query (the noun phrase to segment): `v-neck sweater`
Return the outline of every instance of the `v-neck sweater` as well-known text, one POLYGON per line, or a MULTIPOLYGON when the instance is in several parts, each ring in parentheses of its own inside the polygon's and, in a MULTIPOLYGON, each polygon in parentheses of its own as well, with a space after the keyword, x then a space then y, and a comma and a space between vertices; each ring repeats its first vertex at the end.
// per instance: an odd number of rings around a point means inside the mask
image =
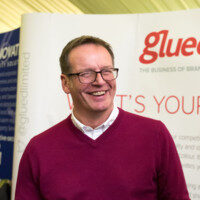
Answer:
POLYGON ((43 133, 36 136, 31 140, 25 150, 20 163, 17 183, 15 200, 108 200, 189 200, 189 198, 181 165, 173 140, 163 123, 159 121, 135 115, 127 112, 120 109, 118 117, 110 127, 99 137, 95 140, 93 140, 76 128, 72 122, 70 116, 66 119, 43 133))
POLYGON ((119 113, 119 112, 118 108, 114 106, 114 107, 110 115, 106 121, 97 127, 93 129, 92 127, 88 126, 87 126, 83 124, 74 116, 73 111, 72 111, 71 115, 71 119, 74 125, 85 134, 89 137, 93 139, 93 140, 97 139, 101 134, 102 136, 102 133, 106 131, 107 127, 108 129, 110 125, 114 122, 117 117, 119 113))

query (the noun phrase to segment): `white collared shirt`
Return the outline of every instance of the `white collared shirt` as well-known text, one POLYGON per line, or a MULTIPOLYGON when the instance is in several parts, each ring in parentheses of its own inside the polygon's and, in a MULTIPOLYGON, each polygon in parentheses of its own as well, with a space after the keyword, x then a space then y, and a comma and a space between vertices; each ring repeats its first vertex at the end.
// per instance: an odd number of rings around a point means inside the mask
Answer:
POLYGON ((100 135, 108 129, 110 125, 114 122, 117 117, 119 113, 118 107, 114 106, 113 110, 110 115, 108 119, 102 124, 94 129, 88 126, 86 126, 83 124, 77 119, 76 118, 73 113, 73 111, 72 110, 71 118, 74 125, 85 134, 89 137, 93 139, 93 140, 97 139, 100 135))

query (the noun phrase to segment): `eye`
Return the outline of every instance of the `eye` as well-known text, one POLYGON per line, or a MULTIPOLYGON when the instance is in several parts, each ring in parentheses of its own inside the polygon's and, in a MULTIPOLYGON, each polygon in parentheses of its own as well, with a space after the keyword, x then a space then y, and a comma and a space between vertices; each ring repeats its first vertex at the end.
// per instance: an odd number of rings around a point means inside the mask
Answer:
POLYGON ((103 71, 102 69, 102 74, 107 75, 108 75, 112 74, 113 70, 111 69, 104 69, 103 71))
POLYGON ((88 72, 83 72, 78 75, 84 78, 90 77, 92 74, 92 72, 90 71, 86 71, 88 72))

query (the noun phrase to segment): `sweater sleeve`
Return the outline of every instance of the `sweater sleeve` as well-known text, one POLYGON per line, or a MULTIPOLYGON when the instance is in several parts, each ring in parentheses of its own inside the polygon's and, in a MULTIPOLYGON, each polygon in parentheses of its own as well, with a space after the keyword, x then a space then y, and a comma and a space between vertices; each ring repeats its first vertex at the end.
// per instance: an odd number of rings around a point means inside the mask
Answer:
POLYGON ((158 166, 158 194, 159 200, 190 200, 186 185, 186 184, 182 168, 179 156, 173 140, 169 132, 163 123, 161 123, 160 126, 160 130, 158 136, 158 141, 157 139, 159 149, 157 150, 159 163, 158 166))
POLYGON ((39 173, 38 163, 36 155, 34 155, 33 146, 32 148, 31 141, 27 146, 22 156, 19 167, 17 183, 16 188, 15 196, 15 200, 43 200, 43 199, 40 193, 38 181, 39 173))

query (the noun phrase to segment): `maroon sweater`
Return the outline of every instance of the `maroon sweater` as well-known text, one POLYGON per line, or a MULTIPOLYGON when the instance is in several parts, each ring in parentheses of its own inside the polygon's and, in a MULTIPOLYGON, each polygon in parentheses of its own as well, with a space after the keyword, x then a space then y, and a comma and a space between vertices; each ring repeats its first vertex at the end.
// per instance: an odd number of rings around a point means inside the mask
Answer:
POLYGON ((70 116, 66 119, 43 133, 34 137, 28 145, 22 157, 19 169, 15 200, 37 200, 41 199, 50 200, 189 200, 188 194, 181 165, 173 140, 165 126, 161 122, 132 114, 124 111, 120 109, 119 115, 112 125, 98 138, 95 141, 88 137, 76 128, 73 124, 70 116))

